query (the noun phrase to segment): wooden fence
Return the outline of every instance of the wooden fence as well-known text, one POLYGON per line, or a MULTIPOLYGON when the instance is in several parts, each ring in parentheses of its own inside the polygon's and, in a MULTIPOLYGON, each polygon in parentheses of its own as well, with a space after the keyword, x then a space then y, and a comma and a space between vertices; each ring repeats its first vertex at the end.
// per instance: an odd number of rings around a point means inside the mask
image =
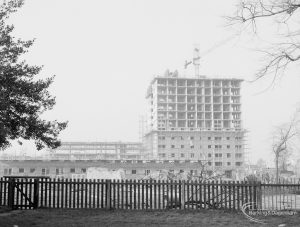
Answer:
POLYGON ((289 182, 281 183, 280 182, 277 184, 270 184, 262 183, 261 186, 261 198, 260 203, 261 209, 266 210, 300 210, 300 184, 290 183, 289 182))
POLYGON ((73 180, 67 179, 63 180, 55 179, 38 178, 34 179, 20 178, 2 178, 0 181, 0 205, 5 206, 9 206, 14 209, 25 209, 42 207, 49 208, 96 208, 119 209, 164 209, 168 208, 183 209, 221 208, 228 209, 238 209, 246 202, 257 202, 258 183, 236 182, 214 182, 178 181, 157 181, 115 180, 73 180))
POLYGON ((250 202, 254 204, 252 208, 269 209, 287 209, 280 202, 290 202, 289 209, 298 209, 298 204, 300 207, 300 185, 291 184, 287 185, 261 184, 260 182, 232 182, 222 181, 214 182, 182 181, 118 180, 76 180, 66 179, 28 178, 0 178, 0 206, 8 206, 15 209, 53 208, 98 209, 135 209, 139 210, 168 209, 228 209, 239 210, 243 204, 250 202))

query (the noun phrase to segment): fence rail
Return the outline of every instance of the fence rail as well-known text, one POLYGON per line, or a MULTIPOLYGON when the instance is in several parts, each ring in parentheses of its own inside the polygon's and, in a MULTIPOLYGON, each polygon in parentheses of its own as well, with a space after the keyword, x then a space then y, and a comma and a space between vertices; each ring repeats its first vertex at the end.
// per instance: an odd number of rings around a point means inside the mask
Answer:
POLYGON ((263 184, 259 182, 242 182, 213 181, 209 182, 189 181, 168 181, 160 180, 156 181, 144 180, 87 180, 57 179, 37 178, 33 179, 21 178, 0 178, 0 206, 9 206, 13 209, 29 209, 42 207, 47 208, 71 208, 82 209, 86 208, 103 209, 135 209, 139 210, 168 209, 228 209, 239 210, 246 202, 254 203, 252 208, 269 209, 300 209, 300 184, 263 184))

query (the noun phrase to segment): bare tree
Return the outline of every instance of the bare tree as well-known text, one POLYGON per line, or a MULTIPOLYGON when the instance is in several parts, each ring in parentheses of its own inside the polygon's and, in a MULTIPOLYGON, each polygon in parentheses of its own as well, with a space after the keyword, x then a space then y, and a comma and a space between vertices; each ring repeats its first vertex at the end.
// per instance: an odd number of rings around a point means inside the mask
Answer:
POLYGON ((258 34, 259 30, 259 21, 272 21, 277 27, 277 32, 281 32, 283 34, 279 34, 280 42, 272 44, 265 49, 267 50, 260 50, 265 54, 266 60, 263 66, 258 71, 256 75, 256 80, 270 74, 273 75, 273 83, 277 77, 284 74, 286 68, 292 63, 298 62, 300 59, 300 28, 299 23, 300 9, 300 0, 242 0, 237 6, 236 12, 232 16, 226 17, 230 25, 235 25, 237 24, 242 26, 242 32, 249 28, 250 28, 254 34, 258 34))
POLYGON ((289 123, 276 128, 275 132, 273 136, 273 140, 272 149, 275 155, 276 178, 276 182, 278 182, 279 178, 279 166, 280 164, 283 169, 286 169, 288 163, 288 159, 291 154, 293 147, 294 140, 298 134, 299 133, 299 129, 298 129, 300 121, 299 122, 298 116, 300 112, 299 110, 298 110, 289 123))

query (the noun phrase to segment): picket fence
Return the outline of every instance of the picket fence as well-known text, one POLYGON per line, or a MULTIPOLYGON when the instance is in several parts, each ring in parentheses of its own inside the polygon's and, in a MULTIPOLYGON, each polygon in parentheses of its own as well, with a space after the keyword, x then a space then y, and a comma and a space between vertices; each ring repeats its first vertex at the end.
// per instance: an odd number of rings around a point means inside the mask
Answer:
POLYGON ((92 209, 127 209, 146 210, 169 209, 231 209, 236 210, 241 209, 242 205, 246 203, 251 203, 254 208, 271 209, 298 209, 298 204, 300 207, 300 184, 263 184, 259 182, 240 182, 218 181, 202 182, 196 181, 132 180, 101 180, 53 179, 42 177, 24 178, 16 177, 8 177, 4 178, 0 178, 0 206, 7 206, 13 209, 59 208, 92 209))

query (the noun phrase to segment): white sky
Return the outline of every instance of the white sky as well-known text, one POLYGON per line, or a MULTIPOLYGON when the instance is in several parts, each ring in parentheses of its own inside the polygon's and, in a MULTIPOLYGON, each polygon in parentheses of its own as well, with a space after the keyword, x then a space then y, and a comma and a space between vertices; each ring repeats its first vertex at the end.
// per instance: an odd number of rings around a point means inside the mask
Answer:
MULTIPOLYGON (((190 0, 147 0, 109 0, 105 1, 93 0, 84 1, 72 0, 28 0, 23 7, 10 20, 15 26, 15 36, 26 39, 36 38, 36 42, 26 57, 31 64, 44 65, 42 76, 56 75, 55 81, 51 88, 51 93, 57 97, 57 106, 44 116, 48 119, 69 120, 69 126, 61 135, 62 141, 138 141, 139 115, 144 114, 146 109, 145 95, 148 84, 153 76, 164 73, 166 69, 183 71, 183 62, 192 58, 194 44, 198 44, 202 52, 234 34, 233 30, 224 26, 226 22, 222 16, 232 14, 236 0, 218 1, 190 0)), ((300 98, 299 80, 299 65, 291 69, 276 87, 258 95, 257 93, 263 90, 269 85, 269 81, 259 81, 255 83, 244 82, 242 93, 244 127, 249 131, 247 144, 250 161, 255 161, 260 157, 273 162, 270 140, 273 127, 288 120, 293 113, 300 98)), ((242 78, 246 80, 253 79, 256 71, 260 65, 260 54, 253 50, 258 47, 255 43, 263 37, 252 37, 238 36, 203 57, 201 63, 200 73, 210 76, 218 75, 242 78)), ((14 146, 12 150, 32 151, 32 148, 14 146)), ((272 35, 265 23, 263 30, 267 38, 272 35)))

